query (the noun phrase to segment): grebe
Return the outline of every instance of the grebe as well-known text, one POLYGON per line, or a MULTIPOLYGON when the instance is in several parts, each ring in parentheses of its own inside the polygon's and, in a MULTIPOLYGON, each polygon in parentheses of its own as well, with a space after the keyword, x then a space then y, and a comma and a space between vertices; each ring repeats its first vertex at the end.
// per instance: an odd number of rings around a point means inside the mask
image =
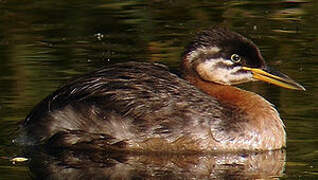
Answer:
POLYGON ((284 125, 277 112, 270 103, 257 94, 231 86, 237 84, 259 80, 287 88, 299 90, 305 90, 302 86, 283 74, 272 70, 266 65, 259 50, 253 42, 238 34, 222 28, 212 28, 198 33, 197 37, 190 43, 183 55, 182 68, 184 79, 180 78, 176 75, 169 72, 166 66, 154 63, 129 62, 112 65, 82 76, 70 81, 50 95, 37 105, 26 118, 22 125, 23 131, 20 141, 26 145, 34 145, 45 144, 51 147, 74 148, 94 148, 108 150, 117 150, 147 152, 179 152, 234 151, 247 150, 258 151, 279 149, 285 147, 286 139, 284 125))

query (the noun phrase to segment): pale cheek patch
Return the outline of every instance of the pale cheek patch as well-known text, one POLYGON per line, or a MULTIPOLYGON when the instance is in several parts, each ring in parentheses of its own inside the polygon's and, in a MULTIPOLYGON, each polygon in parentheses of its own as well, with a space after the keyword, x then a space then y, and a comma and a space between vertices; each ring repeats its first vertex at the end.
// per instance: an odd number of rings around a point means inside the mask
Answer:
POLYGON ((196 69, 201 78, 205 80, 214 82, 225 85, 230 85, 242 83, 247 82, 252 80, 252 74, 250 73, 235 73, 241 70, 241 67, 236 67, 232 68, 230 67, 234 64, 233 63, 232 61, 228 61, 221 58, 217 59, 215 59, 206 61, 199 64, 196 69), (219 66, 220 63, 224 64, 224 66, 219 66))
POLYGON ((222 84, 229 85, 227 81, 228 71, 226 68, 216 68, 218 64, 224 61, 222 58, 220 58, 218 59, 208 60, 199 64, 196 69, 201 78, 205 79, 204 80, 216 82, 222 84))

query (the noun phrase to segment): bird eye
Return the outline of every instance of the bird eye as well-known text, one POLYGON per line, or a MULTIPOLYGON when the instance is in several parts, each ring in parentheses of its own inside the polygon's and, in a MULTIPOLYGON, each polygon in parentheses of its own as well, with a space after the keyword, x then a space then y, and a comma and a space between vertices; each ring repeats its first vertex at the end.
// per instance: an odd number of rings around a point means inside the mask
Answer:
POLYGON ((236 54, 232 54, 231 56, 231 60, 236 63, 240 62, 241 61, 241 57, 240 56, 236 54))

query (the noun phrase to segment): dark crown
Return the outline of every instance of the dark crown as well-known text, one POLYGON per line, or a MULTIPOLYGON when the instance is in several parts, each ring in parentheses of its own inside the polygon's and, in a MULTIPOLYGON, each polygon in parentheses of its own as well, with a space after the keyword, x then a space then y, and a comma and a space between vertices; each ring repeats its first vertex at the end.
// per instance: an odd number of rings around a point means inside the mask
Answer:
POLYGON ((210 29, 199 32, 196 36, 188 46, 184 52, 183 57, 186 58, 186 56, 200 48, 204 48, 215 47, 219 48, 221 50, 218 54, 219 57, 225 58, 229 59, 232 54, 237 54, 243 57, 245 61, 244 60, 244 65, 255 68, 255 67, 260 68, 265 66, 265 63, 261 54, 258 48, 253 42, 237 33, 229 31, 228 29, 222 28, 210 28, 210 29))

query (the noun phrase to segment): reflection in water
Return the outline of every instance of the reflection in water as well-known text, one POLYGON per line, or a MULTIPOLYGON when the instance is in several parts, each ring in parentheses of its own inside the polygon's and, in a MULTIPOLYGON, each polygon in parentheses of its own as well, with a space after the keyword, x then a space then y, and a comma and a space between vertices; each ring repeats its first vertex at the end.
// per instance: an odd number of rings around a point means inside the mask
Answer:
POLYGON ((192 179, 190 178, 203 179, 211 178, 220 179, 242 179, 275 178, 283 175, 285 160, 285 150, 281 150, 265 152, 239 153, 195 154, 145 154, 119 153, 100 151, 81 151, 65 150, 58 152, 47 152, 43 150, 35 149, 28 149, 28 156, 31 157, 30 165, 30 169, 37 179, 116 179, 192 179))

